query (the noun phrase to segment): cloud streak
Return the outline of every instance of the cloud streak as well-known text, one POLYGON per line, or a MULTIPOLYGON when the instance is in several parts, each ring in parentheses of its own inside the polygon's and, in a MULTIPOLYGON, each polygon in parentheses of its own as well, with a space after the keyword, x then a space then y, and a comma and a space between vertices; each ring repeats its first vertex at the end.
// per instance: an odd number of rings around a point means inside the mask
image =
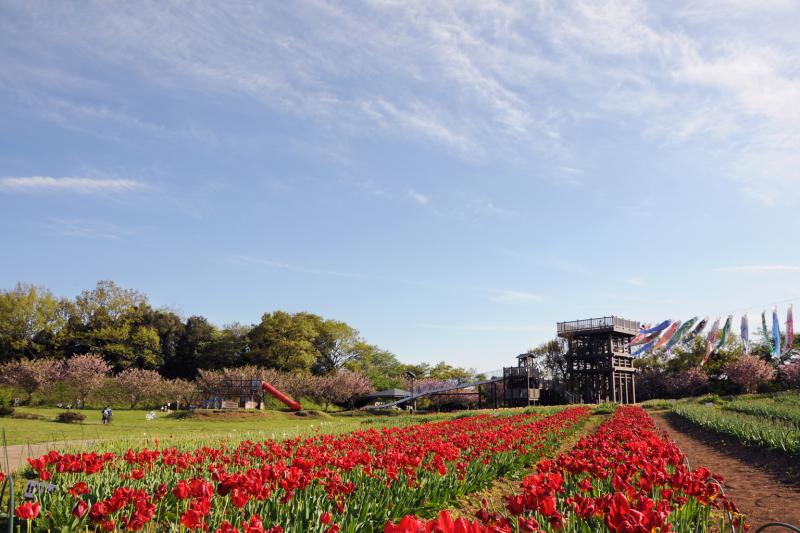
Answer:
POLYGON ((746 265, 721 267, 714 269, 715 272, 728 273, 757 273, 780 272, 800 272, 800 265, 791 265, 773 264, 771 265, 746 265))
POLYGON ((428 329, 470 332, 494 332, 517 333, 529 333, 552 332, 554 329, 553 325, 541 326, 543 325, 488 325, 466 324, 462 325, 452 324, 418 324, 417 327, 428 329))
POLYGON ((61 236, 81 238, 96 240, 118 240, 122 238, 136 234, 138 230, 124 228, 114 224, 101 221, 97 221, 80 219, 68 219, 52 218, 47 221, 45 226, 50 232, 61 236))
POLYGON ((0 178, 0 191, 29 193, 52 192, 61 192, 85 194, 126 193, 144 190, 146 186, 140 182, 128 179, 105 179, 78 177, 29 176, 27 177, 6 177, 0 178))
POLYGON ((508 304, 528 303, 535 302, 541 302, 543 299, 542 295, 525 291, 509 290, 498 290, 493 292, 489 299, 494 302, 508 304))
POLYGON ((326 269, 310 268, 273 260, 255 257, 244 254, 233 254, 227 256, 227 260, 234 264, 249 266, 257 266, 297 273, 318 276, 326 276, 376 281, 425 289, 426 291, 435 290, 454 290, 471 293, 499 304, 522 304, 540 302, 544 297, 538 294, 524 291, 500 289, 465 284, 461 285, 447 285, 396 278, 384 275, 326 269))
POLYGON ((259 265, 298 273, 328 276, 349 278, 364 279, 386 279, 380 277, 367 274, 341 271, 322 269, 307 268, 255 257, 244 255, 231 255, 228 259, 235 264, 250 265, 259 265))
POLYGON ((418 205, 423 206, 429 203, 431 197, 418 192, 413 189, 408 189, 406 192, 406 196, 418 205))

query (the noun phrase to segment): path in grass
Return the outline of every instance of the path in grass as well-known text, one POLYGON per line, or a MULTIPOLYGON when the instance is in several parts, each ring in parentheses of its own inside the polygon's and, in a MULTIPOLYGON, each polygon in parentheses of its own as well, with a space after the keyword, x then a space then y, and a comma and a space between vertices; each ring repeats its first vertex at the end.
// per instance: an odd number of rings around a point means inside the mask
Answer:
POLYGON ((658 428, 669 433, 669 438, 675 442, 687 457, 692 468, 707 467, 724 478, 726 492, 747 517, 748 523, 755 528, 767 522, 780 521, 800 526, 800 460, 775 451, 745 446, 732 437, 708 431, 673 413, 662 411, 649 411, 649 415, 654 419, 658 428))
POLYGON ((47 453, 51 450, 63 451, 65 448, 70 447, 82 446, 89 450, 94 449, 94 441, 85 440, 87 441, 69 441, 53 442, 25 445, 13 445, 9 446, 4 450, 0 450, 0 469, 4 472, 13 472, 27 465, 26 459, 30 457, 38 457, 47 453))
MULTIPOLYGON (((532 472, 524 471, 513 475, 497 478, 490 486, 467 495, 459 501, 452 511, 454 516, 460 516, 474 521, 476 513, 483 507, 484 499, 490 512, 495 511, 502 515, 506 514, 506 510, 504 496, 511 495, 519 492, 521 480, 532 472)), ((546 455, 547 459, 556 457, 561 453, 573 447, 581 437, 593 433, 597 428, 609 415, 605 414, 593 414, 575 433, 565 440, 556 448, 546 455)))

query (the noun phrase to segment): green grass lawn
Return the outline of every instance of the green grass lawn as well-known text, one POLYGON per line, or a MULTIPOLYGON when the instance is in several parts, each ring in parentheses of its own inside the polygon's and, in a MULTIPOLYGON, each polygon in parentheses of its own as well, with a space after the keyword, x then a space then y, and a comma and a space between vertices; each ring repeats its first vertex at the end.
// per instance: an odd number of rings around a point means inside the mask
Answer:
MULTIPOLYGON (((165 447, 170 440, 176 444, 206 443, 223 438, 232 443, 247 439, 279 439, 317 431, 324 433, 337 433, 370 427, 397 426, 481 413, 507 415, 523 411, 519 409, 511 409, 411 415, 395 413, 375 415, 367 412, 353 412, 329 414, 318 411, 304 411, 297 414, 280 410, 215 412, 203 410, 165 414, 157 411, 155 420, 146 420, 147 410, 115 409, 111 425, 101 425, 100 409, 81 410, 87 417, 83 423, 61 423, 54 420, 63 409, 40 407, 18 407, 15 412, 15 417, 30 415, 41 417, 37 419, 0 417, 0 431, 4 431, 7 445, 88 440, 114 441, 114 448, 118 449, 122 446, 144 446, 157 437, 165 447)), ((548 415, 565 407, 528 408, 548 415)))
POLYGON ((315 412, 308 413, 304 416, 282 411, 268 411, 221 413, 196 412, 188 416, 184 413, 167 414, 156 411, 156 420, 146 420, 147 410, 114 410, 113 422, 105 426, 101 424, 100 409, 80 411, 87 416, 83 423, 59 423, 53 419, 64 410, 53 408, 32 408, 22 407, 15 410, 18 415, 38 415, 44 419, 0 418, 0 430, 5 431, 6 441, 8 445, 70 440, 148 440, 153 438, 166 439, 172 437, 176 439, 206 437, 230 437, 238 440, 244 437, 280 438, 317 430, 329 433, 352 430, 363 426, 362 421, 372 416, 335 417, 315 412))

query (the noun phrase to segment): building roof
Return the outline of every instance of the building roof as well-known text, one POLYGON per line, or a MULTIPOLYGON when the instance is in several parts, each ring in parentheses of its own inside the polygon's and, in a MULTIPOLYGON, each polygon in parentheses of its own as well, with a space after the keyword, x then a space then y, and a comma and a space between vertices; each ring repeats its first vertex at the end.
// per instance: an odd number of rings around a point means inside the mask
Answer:
POLYGON ((372 393, 366 396, 366 398, 394 398, 398 399, 406 397, 411 395, 411 393, 405 390, 397 388, 389 389, 372 393))

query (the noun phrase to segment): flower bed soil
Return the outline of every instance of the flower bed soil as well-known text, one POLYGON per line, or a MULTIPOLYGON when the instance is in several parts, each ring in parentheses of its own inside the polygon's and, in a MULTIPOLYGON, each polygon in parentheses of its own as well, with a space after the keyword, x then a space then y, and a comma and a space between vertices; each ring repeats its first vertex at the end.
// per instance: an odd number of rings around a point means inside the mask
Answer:
POLYGON ((675 414, 667 412, 650 412, 658 427, 668 432, 670 437, 686 455, 693 468, 704 466, 724 477, 726 492, 747 516, 747 521, 754 529, 767 522, 780 521, 800 526, 800 460, 778 452, 745 446, 733 438, 705 430, 675 414))

